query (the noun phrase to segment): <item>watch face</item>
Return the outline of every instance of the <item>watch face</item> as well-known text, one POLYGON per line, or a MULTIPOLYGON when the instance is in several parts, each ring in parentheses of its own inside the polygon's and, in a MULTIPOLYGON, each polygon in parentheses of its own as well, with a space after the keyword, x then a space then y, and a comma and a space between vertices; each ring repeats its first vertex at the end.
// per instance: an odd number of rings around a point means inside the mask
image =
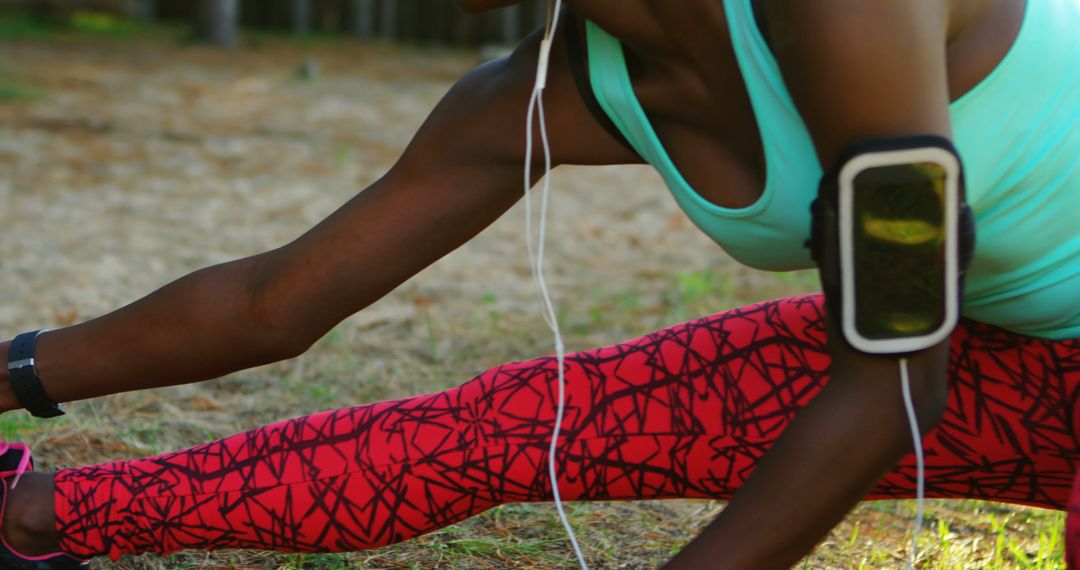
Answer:
POLYGON ((927 336, 946 324, 946 191, 947 173, 945 167, 934 162, 911 163, 874 166, 859 171, 852 180, 851 236, 854 272, 854 326, 859 335, 868 340, 894 339, 927 336))

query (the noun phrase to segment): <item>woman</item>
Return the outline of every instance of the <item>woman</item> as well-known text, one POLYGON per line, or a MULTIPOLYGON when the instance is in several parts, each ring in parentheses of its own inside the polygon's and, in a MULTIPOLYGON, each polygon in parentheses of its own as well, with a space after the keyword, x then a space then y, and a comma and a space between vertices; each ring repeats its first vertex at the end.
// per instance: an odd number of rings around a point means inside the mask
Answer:
MULTIPOLYGON (((1080 8, 1073 0, 828 1, 576 0, 556 41, 545 99, 555 164, 653 164, 692 219, 740 261, 766 270, 808 267, 809 206, 823 171, 854 140, 928 133, 955 140, 967 166, 967 192, 978 222, 980 244, 966 287, 965 321, 949 340, 911 356, 911 380, 920 425, 928 432, 929 496, 982 498, 1065 508, 1078 449, 1071 414, 1079 380, 1080 312, 1070 301, 1080 297, 1080 234, 1055 212, 1080 208, 1080 174, 1073 160, 1080 143, 1076 29, 1080 8)), ((615 346, 569 356, 559 484, 564 499, 733 497, 728 507, 669 567, 785 567, 800 559, 859 499, 914 496, 912 448, 893 359, 867 356, 839 341, 819 295, 771 302, 702 319, 615 346)), ((52 568, 95 556, 186 548, 260 548, 299 551, 355 550, 407 539, 505 502, 549 500, 551 486, 543 467, 554 418, 552 359, 501 365, 447 392, 307 416, 161 457, 42 474, 25 471, 26 450, 9 445, 0 475, 19 483, 6 492, 3 528, 9 564, 35 556, 52 568)), ((508 59, 483 66, 463 77, 433 112, 390 173, 286 247, 194 273, 110 315, 33 338, 43 396, 38 405, 200 380, 300 354, 340 320, 366 306, 491 223, 518 199, 525 133, 522 119, 535 77, 538 38, 534 35, 508 59)), ((481 12, 516 0, 458 0, 463 7, 481 12)), ((8 383, 0 380, 0 407, 22 407, 8 383)))

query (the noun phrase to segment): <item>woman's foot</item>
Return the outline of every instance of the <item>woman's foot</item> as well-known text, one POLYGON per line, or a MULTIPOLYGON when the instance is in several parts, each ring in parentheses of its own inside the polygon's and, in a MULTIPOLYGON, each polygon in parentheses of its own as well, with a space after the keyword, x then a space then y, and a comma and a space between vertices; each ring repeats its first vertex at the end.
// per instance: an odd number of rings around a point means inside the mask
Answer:
POLYGON ((33 472, 29 449, 25 445, 0 442, 0 568, 8 570, 63 570, 85 568, 86 563, 59 552, 58 538, 55 527, 54 476, 50 474, 33 472))
POLYGON ((55 527, 53 501, 53 475, 42 473, 24 473, 14 489, 10 488, 10 480, 4 482, 6 489, 0 492, 6 495, 6 500, 3 504, 3 516, 0 532, 8 546, 19 554, 34 557, 52 554, 60 551, 55 527))

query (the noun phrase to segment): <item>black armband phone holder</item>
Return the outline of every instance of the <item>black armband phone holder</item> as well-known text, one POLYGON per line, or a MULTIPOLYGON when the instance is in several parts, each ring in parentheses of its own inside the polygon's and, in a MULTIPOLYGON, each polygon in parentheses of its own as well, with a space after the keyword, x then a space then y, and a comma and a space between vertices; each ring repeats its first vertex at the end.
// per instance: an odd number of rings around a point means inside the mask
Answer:
POLYGON ((975 239, 974 217, 965 200, 962 162, 950 141, 938 135, 864 140, 851 146, 824 176, 812 207, 811 254, 818 265, 828 310, 849 345, 863 353, 900 354, 923 350, 944 340, 956 326, 961 308, 963 276, 973 255, 975 239))

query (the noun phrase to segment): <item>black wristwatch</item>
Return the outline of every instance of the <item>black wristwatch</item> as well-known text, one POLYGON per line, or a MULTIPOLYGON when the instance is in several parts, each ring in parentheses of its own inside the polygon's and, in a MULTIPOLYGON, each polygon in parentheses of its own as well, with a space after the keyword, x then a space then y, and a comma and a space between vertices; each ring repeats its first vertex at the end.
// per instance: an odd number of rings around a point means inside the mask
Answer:
POLYGON ((37 372, 35 357, 35 352, 37 337, 44 331, 38 330, 20 334, 13 339, 9 347, 7 367, 11 386, 16 397, 22 406, 34 416, 42 418, 49 418, 64 415, 62 405, 52 400, 45 392, 37 372))

